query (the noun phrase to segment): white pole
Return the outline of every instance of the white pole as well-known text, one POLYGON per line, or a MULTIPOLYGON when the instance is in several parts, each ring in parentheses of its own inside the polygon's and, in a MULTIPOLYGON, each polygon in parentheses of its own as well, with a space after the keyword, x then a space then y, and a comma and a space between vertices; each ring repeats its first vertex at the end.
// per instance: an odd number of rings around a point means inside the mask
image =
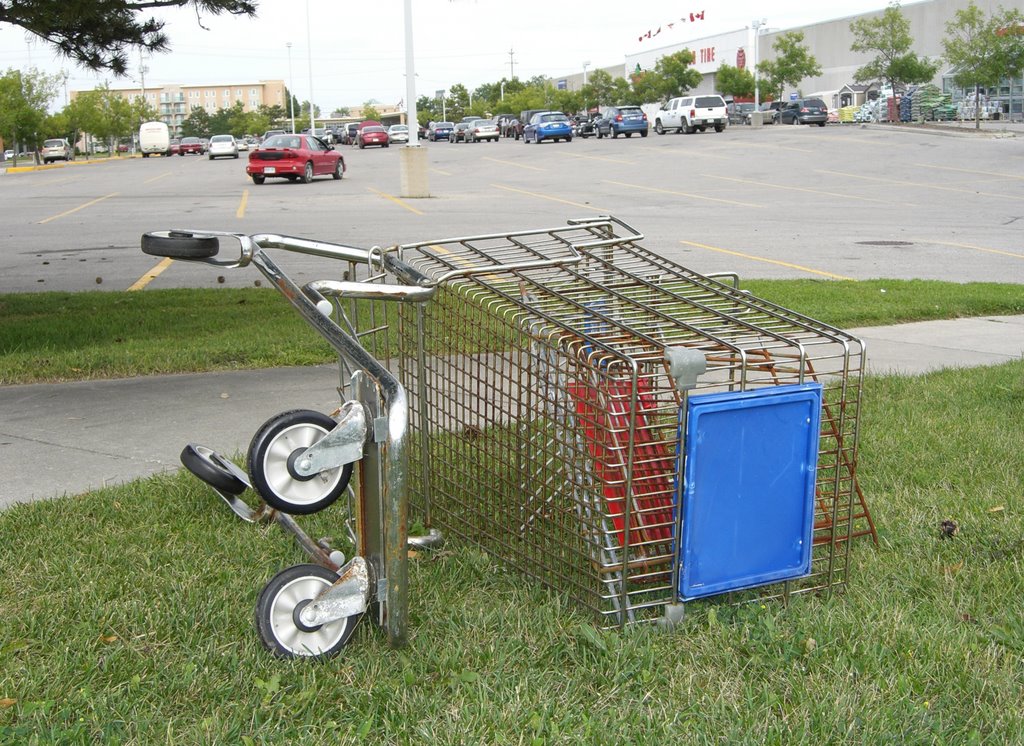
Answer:
POLYGON ((757 65, 759 60, 758 51, 758 45, 760 32, 760 28, 767 23, 766 19, 752 21, 752 27, 754 35, 753 48, 753 72, 755 88, 755 110, 758 110, 760 102, 759 95, 759 82, 757 65))
POLYGON ((306 0, 307 30, 307 45, 309 76, 310 98, 310 134, 315 136, 315 123, 313 81, 311 49, 310 24, 309 5, 309 0, 306 0))
POLYGON ((292 44, 290 41, 285 43, 288 50, 289 69, 288 100, 291 123, 291 133, 295 135, 294 98, 294 94, 292 70, 291 55, 291 50, 292 44))
POLYGON ((406 67, 406 118, 409 131, 409 136, 406 148, 418 146, 418 115, 416 105, 416 95, 413 42, 412 5, 410 0, 405 0, 404 7, 405 43, 406 67))

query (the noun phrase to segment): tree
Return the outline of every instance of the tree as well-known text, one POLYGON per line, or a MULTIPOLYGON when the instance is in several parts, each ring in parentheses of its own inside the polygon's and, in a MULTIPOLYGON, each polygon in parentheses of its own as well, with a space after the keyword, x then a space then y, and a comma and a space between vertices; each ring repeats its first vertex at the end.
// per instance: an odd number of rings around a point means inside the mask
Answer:
POLYGON ((188 117, 183 120, 181 131, 183 136, 198 137, 203 137, 207 136, 211 130, 210 125, 210 115, 203 107, 193 107, 188 117))
POLYGON ((381 115, 377 108, 371 102, 366 102, 362 109, 362 116, 364 120, 380 121, 381 115))
POLYGON ((590 74, 587 85, 583 87, 582 91, 587 104, 599 107, 603 105, 612 105, 612 98, 614 83, 612 76, 606 71, 599 69, 590 74))
POLYGON ((997 85, 1002 78, 1019 75, 1024 65, 1024 36, 1021 32, 1024 18, 1018 9, 1006 10, 1001 8, 988 19, 972 0, 966 9, 957 10, 952 21, 946 23, 946 37, 942 42, 946 59, 955 71, 953 79, 956 85, 966 89, 973 86, 975 90, 975 127, 980 129, 980 87, 997 85))
POLYGON ((155 7, 182 7, 193 6, 198 17, 204 12, 214 15, 224 14, 256 16, 257 0, 34 0, 30 3, 19 0, 0 0, 0 22, 19 26, 46 41, 60 54, 92 70, 108 70, 121 77, 127 72, 130 48, 139 47, 154 53, 169 51, 169 40, 163 29, 165 23, 153 17, 141 17, 141 13, 155 7))
POLYGON ((851 52, 874 53, 874 59, 854 72, 854 79, 859 82, 885 81, 895 91, 901 91, 906 85, 927 82, 934 78, 939 64, 919 57, 910 50, 912 42, 909 20, 901 13, 899 2, 894 2, 879 17, 859 19, 850 24, 850 29, 855 41, 851 44, 851 52))
POLYGON ((662 100, 680 96, 700 84, 703 78, 702 74, 693 68, 694 54, 688 49, 683 49, 678 52, 658 58, 653 72, 660 77, 658 96, 653 100, 662 100))
POLYGON ((9 69, 0 79, 0 135, 7 141, 20 146, 16 151, 25 149, 38 150, 41 139, 46 136, 42 126, 47 118, 47 108, 56 95, 60 79, 59 76, 51 76, 34 69, 23 71, 9 69))
POLYGON ((769 89, 775 92, 775 98, 780 99, 783 95, 786 84, 796 87, 806 77, 821 76, 822 70, 816 59, 803 43, 804 37, 803 32, 787 32, 777 37, 773 44, 776 55, 775 59, 761 62, 757 65, 757 69, 768 82, 769 89))
POLYGON ((722 95, 729 95, 735 98, 750 98, 754 96, 755 90, 755 83, 753 75, 749 70, 739 68, 723 63, 715 74, 715 87, 722 95))

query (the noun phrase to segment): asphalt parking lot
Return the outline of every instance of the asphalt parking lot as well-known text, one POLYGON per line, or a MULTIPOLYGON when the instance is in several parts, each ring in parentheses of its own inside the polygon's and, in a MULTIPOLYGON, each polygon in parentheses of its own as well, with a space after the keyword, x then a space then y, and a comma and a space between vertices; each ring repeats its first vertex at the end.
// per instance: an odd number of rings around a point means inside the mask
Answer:
MULTIPOLYGON (((0 198, 3 204, 0 292, 250 285, 258 274, 159 261, 139 251, 139 235, 148 230, 191 228, 294 235, 367 247, 562 225, 569 219, 610 213, 641 231, 646 247, 700 272, 737 271, 741 277, 883 278, 1024 282, 1024 249, 1020 237, 1024 213, 1024 137, 919 134, 892 128, 831 125, 827 127, 731 127, 722 134, 668 135, 536 144, 510 140, 471 144, 427 143, 430 198, 402 199, 399 147, 360 150, 341 145, 349 170, 341 182, 322 177, 307 185, 278 181, 256 186, 244 174, 244 158, 210 161, 203 157, 127 158, 93 164, 83 163, 0 177, 0 198)), ((325 260, 303 259, 289 267, 301 280, 335 276, 325 260)))

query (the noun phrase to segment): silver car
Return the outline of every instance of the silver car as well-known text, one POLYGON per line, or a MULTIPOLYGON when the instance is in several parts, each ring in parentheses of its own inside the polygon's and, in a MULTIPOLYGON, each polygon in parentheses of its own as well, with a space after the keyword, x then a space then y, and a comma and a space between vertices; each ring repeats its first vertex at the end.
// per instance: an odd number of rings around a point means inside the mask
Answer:
POLYGON ((229 134, 222 134, 220 135, 215 135, 210 139, 207 153, 210 160, 220 157, 231 157, 237 159, 239 156, 239 151, 237 143, 234 137, 229 134))
POLYGON ((409 140, 409 131, 407 125, 397 124, 390 126, 387 131, 390 143, 407 143, 409 140))
POLYGON ((478 119, 471 122, 465 132, 465 142, 476 142, 484 140, 498 141, 500 133, 496 123, 488 119, 478 119))
POLYGON ((59 160, 69 161, 74 159, 74 155, 73 150, 67 140, 63 139, 46 139, 43 144, 40 155, 44 164, 59 160))

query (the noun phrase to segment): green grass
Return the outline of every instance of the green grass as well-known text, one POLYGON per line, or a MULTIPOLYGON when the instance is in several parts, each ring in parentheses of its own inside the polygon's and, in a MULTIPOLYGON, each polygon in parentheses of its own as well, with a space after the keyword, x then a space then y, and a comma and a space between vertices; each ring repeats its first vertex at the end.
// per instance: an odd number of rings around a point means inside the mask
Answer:
MULTIPOLYGON (((882 743, 1003 744, 1024 742, 1024 616, 1019 612, 1024 583, 1024 361, 966 371, 949 370, 915 378, 869 377, 865 383, 859 475, 881 536, 877 547, 864 538, 853 544, 849 587, 841 594, 796 597, 788 604, 730 606, 716 599, 688 604, 683 625, 670 632, 648 626, 602 633, 560 599, 455 542, 411 560, 410 645, 395 651, 366 619, 340 657, 326 662, 279 662, 261 650, 251 619, 256 595, 266 578, 305 558, 290 540, 273 526, 250 526, 235 519, 212 492, 187 474, 166 475, 72 498, 15 506, 0 514, 0 744, 277 744, 292 743, 455 744, 882 743), (959 533, 943 539, 940 523, 955 520, 959 533)), ((336 508, 305 521, 312 535, 342 535, 336 508)))
MULTIPOLYGON (((85 292, 0 295, 0 384, 124 377, 142 375, 317 364, 334 361, 333 352, 300 318, 277 292, 268 288, 243 289, 165 290, 130 293, 85 292)), ((961 284, 921 281, 832 282, 799 280, 759 281, 744 282, 743 287, 773 302, 840 328, 963 316, 1024 313, 1024 295, 1019 284, 961 284)))

